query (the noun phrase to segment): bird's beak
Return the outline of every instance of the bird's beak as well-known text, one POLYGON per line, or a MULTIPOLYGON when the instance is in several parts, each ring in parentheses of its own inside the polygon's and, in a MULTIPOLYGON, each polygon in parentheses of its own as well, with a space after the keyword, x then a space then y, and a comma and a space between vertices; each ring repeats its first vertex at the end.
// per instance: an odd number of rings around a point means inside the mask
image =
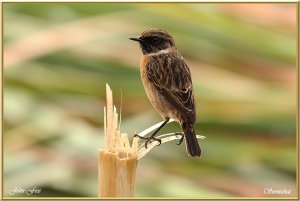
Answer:
POLYGON ((132 37, 128 39, 135 41, 142 42, 144 41, 140 38, 136 37, 132 37))

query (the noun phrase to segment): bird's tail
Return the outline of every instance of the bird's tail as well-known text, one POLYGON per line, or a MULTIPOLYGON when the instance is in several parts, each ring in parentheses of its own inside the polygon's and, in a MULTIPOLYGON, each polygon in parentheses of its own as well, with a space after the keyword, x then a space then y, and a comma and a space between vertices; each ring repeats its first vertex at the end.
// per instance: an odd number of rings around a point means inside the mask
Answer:
POLYGON ((186 141, 186 146, 188 155, 192 157, 200 157, 201 155, 201 150, 196 137, 196 133, 195 132, 192 124, 183 123, 182 126, 184 133, 186 141))

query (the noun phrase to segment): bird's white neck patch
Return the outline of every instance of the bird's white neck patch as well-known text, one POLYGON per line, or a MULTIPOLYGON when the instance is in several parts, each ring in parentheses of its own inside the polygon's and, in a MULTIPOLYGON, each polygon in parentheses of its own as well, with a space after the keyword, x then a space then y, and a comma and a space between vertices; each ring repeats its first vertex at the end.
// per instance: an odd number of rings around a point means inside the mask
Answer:
POLYGON ((155 56, 163 54, 166 54, 171 52, 171 48, 166 48, 168 49, 161 50, 157 52, 153 53, 146 54, 146 56, 155 56))

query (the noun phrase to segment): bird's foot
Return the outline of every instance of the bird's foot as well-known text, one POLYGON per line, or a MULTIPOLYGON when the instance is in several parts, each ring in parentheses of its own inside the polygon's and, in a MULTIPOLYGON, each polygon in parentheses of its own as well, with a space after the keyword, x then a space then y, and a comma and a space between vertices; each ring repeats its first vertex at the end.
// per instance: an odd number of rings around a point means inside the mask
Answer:
POLYGON ((161 139, 157 138, 153 137, 155 136, 151 137, 153 136, 147 137, 140 136, 137 134, 135 134, 134 137, 140 137, 138 138, 146 140, 145 143, 145 147, 147 150, 148 144, 149 142, 153 140, 158 142, 160 144, 156 145, 159 146, 161 143, 161 139))
POLYGON ((181 137, 178 143, 176 144, 179 145, 183 142, 184 138, 184 133, 182 132, 178 132, 180 133, 175 133, 176 138, 177 137, 180 136, 181 137))

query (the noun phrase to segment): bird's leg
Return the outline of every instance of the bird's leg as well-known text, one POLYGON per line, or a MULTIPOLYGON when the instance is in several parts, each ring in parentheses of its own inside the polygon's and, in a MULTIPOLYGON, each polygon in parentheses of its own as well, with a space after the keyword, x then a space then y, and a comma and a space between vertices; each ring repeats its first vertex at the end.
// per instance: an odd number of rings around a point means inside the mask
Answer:
POLYGON ((177 132, 179 133, 175 133, 176 138, 178 135, 181 137, 178 143, 176 144, 179 145, 183 142, 184 138, 185 137, 183 132, 177 132))
POLYGON ((134 137, 138 137, 142 139, 143 139, 147 140, 145 142, 145 146, 146 150, 147 148, 148 143, 152 140, 158 141, 160 143, 156 146, 159 146, 161 143, 161 139, 155 138, 155 136, 158 132, 161 129, 168 123, 169 119, 166 119, 152 134, 148 137, 138 136, 140 135, 135 134, 134 137))

